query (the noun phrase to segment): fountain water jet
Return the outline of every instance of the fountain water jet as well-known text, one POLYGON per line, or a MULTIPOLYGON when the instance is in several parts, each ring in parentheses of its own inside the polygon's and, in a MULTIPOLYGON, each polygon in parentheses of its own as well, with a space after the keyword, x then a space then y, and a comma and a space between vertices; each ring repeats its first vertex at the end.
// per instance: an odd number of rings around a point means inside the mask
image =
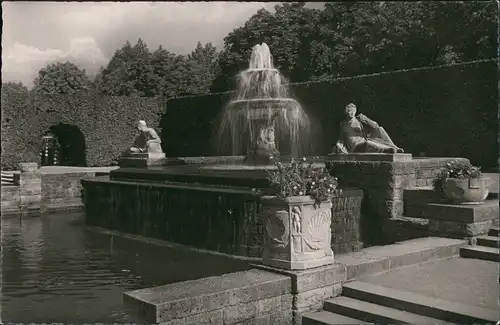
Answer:
POLYGON ((283 81, 279 71, 273 67, 272 56, 266 43, 253 47, 248 69, 243 71, 239 74, 237 90, 234 99, 228 103, 223 112, 218 135, 221 144, 226 140, 230 141, 232 155, 247 154, 244 163, 248 165, 269 165, 271 157, 280 155, 280 151, 292 156, 297 156, 303 153, 309 143, 310 122, 305 112, 297 101, 289 97, 288 87, 283 81))

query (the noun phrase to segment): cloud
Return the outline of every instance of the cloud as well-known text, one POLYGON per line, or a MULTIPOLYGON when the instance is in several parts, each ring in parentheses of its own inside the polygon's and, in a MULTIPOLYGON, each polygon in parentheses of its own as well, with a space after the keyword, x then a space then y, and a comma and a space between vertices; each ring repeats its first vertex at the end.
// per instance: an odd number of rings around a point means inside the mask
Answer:
POLYGON ((94 73, 101 65, 105 65, 116 50, 127 41, 134 43, 141 37, 152 50, 160 46, 172 52, 188 53, 194 48, 199 40, 203 43, 210 42, 219 48, 223 45, 223 39, 230 31, 240 26, 261 8, 272 10, 277 3, 241 2, 80 2, 12 2, 2 1, 3 16, 2 61, 2 77, 4 81, 20 81, 30 86, 38 71, 49 62, 69 60, 79 65, 90 73, 94 73))
POLYGON ((31 46, 17 43, 2 52, 2 81, 20 81, 29 87, 31 87, 36 76, 39 70, 48 64, 57 61, 62 62, 69 61, 75 63, 81 68, 86 70, 90 75, 94 75, 100 66, 106 64, 109 60, 104 55, 93 38, 89 37, 71 39, 67 50, 55 49, 41 49, 31 46))

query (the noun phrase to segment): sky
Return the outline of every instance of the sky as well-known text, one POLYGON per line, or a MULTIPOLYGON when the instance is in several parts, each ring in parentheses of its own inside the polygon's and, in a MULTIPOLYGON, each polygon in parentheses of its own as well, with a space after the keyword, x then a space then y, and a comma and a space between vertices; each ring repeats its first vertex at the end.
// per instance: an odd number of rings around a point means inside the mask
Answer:
MULTIPOLYGON (((264 2, 39 2, 15 2, 3 1, 2 6, 3 17, 2 58, 2 81, 19 81, 30 87, 38 71, 49 63, 56 61, 71 61, 87 71, 88 75, 94 75, 100 67, 107 64, 114 52, 128 40, 134 44, 140 36, 150 48, 154 50, 160 45, 172 52, 185 54, 194 49, 198 41, 205 43, 210 42, 219 49, 223 44, 223 39, 230 31, 240 26, 262 7, 271 10, 278 3, 264 2)), ((321 4, 309 4, 316 7, 321 4)))

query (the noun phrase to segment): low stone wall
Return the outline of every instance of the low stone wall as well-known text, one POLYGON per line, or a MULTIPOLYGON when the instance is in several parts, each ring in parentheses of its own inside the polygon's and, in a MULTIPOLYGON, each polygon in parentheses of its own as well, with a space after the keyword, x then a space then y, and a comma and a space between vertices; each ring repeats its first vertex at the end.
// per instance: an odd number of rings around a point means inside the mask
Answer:
MULTIPOLYGON (((193 184, 156 184, 109 180, 105 177, 82 181, 85 191, 86 223, 90 225, 145 236, 233 255, 261 258, 262 253, 263 227, 261 221, 261 210, 260 197, 248 188, 236 188, 217 186, 200 186, 193 184)), ((332 220, 332 248, 335 253, 341 253, 359 250, 362 246, 360 232, 362 191, 355 189, 345 189, 340 196, 333 201, 332 220)))
POLYGON ((57 167, 45 168, 38 168, 37 163, 33 164, 27 163, 31 167, 14 174, 14 185, 2 186, 2 200, 1 205, 2 215, 37 215, 45 212, 75 210, 79 210, 83 209, 81 179, 88 179, 100 175, 109 173, 108 169, 88 168, 57 167))
POLYGON ((251 270, 232 273, 216 277, 211 277, 129 292, 124 294, 124 303, 137 308, 148 322, 155 324, 169 325, 180 324, 191 325, 212 324, 228 325, 235 324, 262 324, 287 325, 292 323, 292 306, 291 281, 288 276, 252 269, 251 270))

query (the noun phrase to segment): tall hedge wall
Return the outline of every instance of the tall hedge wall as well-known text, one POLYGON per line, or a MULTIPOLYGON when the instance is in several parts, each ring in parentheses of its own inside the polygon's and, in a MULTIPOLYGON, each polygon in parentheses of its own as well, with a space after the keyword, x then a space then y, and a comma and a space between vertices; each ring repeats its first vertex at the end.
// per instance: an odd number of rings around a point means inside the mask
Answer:
MULTIPOLYGON (((339 124, 346 104, 353 102, 357 105, 358 110, 376 121, 383 126, 397 144, 416 156, 423 151, 428 156, 458 156, 465 157, 487 169, 496 169, 498 157, 498 115, 497 65, 495 60, 432 68, 340 79, 326 82, 291 84, 291 90, 315 123, 314 146, 316 155, 322 155, 329 152, 337 137, 339 124)), ((226 93, 175 99, 167 101, 167 113, 163 123, 164 135, 168 137, 168 153, 177 156, 215 155, 214 146, 218 141, 212 137, 217 125, 216 119, 222 108, 230 96, 226 93)))
POLYGON ((38 161, 42 137, 51 127, 64 124, 74 127, 84 140, 85 157, 87 166, 99 166, 108 165, 118 157, 120 153, 132 144, 137 120, 144 119, 150 125, 157 128, 164 110, 164 100, 160 98, 106 97, 95 96, 41 95, 10 92, 2 90, 2 169, 14 169, 19 162, 38 161))

